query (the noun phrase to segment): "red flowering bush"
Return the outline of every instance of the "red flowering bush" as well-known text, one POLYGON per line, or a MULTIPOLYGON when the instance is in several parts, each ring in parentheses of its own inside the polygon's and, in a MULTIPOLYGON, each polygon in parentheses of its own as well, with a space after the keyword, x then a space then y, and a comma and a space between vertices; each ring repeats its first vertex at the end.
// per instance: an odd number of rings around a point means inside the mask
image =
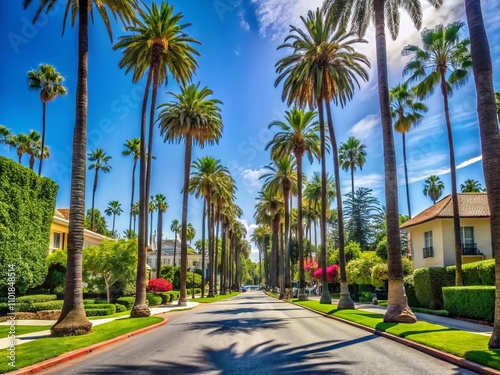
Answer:
POLYGON ((170 281, 166 280, 162 278, 155 278, 157 279, 153 279, 149 280, 147 288, 152 291, 156 292, 160 292, 169 291, 173 290, 173 287, 170 281))
POLYGON ((312 277, 314 277, 314 274, 318 267, 318 265, 314 260, 308 261, 310 260, 305 260, 304 263, 304 271, 312 277))
MULTIPOLYGON (((335 264, 326 268, 327 280, 330 283, 338 282, 339 266, 335 264)), ((313 277, 321 282, 322 280, 323 282, 322 272, 322 268, 317 268, 314 272, 313 277)))

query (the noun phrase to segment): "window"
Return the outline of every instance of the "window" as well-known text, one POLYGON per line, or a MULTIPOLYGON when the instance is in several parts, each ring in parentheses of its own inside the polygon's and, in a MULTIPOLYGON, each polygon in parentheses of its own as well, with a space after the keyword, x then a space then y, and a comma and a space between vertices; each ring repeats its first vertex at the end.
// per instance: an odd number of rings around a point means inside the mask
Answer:
POLYGON ((432 237, 432 231, 429 231, 424 233, 425 241, 425 247, 431 247, 433 246, 432 237))
POLYGON ((61 233, 54 233, 53 240, 53 248, 60 249, 61 249, 61 233))
POLYGON ((460 228, 460 232, 461 240, 462 244, 466 244, 466 245, 470 244, 474 244, 474 227, 462 227, 460 228))
POLYGON ((433 250, 432 231, 429 231, 424 233, 424 246, 425 246, 423 250, 423 258, 434 257, 433 250))

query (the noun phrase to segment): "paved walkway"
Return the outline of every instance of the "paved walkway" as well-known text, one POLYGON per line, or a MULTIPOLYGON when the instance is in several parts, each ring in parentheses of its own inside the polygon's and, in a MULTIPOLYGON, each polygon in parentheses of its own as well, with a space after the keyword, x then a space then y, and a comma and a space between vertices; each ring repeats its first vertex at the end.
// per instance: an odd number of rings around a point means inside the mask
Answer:
MULTIPOLYGON (((181 310, 195 307, 200 304, 197 302, 191 302, 187 301, 187 306, 179 306, 175 304, 155 307, 150 308, 151 315, 156 315, 175 310, 181 310)), ((16 336, 16 346, 38 339, 48 337, 51 335, 49 330, 45 330, 16 336)), ((16 326, 52 326, 56 321, 54 320, 16 320, 16 326)), ((111 321, 128 317, 128 315, 111 318, 95 319, 91 320, 94 326, 110 322, 111 321)), ((9 347, 9 338, 0 338, 0 350, 4 349, 9 347)), ((1 322, 0 326, 8 326, 10 322, 1 322)))

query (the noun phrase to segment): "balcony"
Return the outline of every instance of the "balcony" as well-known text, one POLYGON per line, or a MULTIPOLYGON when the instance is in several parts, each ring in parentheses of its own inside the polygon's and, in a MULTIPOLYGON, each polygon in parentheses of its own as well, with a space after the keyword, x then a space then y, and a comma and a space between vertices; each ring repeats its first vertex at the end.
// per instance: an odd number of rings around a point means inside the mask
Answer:
POLYGON ((425 258, 434 257, 433 248, 434 247, 426 247, 424 248, 423 249, 423 258, 425 258))
POLYGON ((473 243, 471 244, 462 244, 462 255, 482 255, 482 254, 477 248, 477 243, 473 243))

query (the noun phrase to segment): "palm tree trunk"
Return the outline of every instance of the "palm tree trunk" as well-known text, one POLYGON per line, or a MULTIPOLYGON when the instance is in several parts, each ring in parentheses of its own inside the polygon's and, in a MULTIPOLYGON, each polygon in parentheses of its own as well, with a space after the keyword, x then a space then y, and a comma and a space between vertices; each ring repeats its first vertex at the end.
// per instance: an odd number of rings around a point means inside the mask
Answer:
POLYGON ((307 294, 305 294, 305 280, 304 257, 304 252, 303 239, 304 235, 303 230, 302 193, 303 176, 302 173, 303 165, 302 167, 303 158, 303 154, 295 154, 297 165, 298 204, 297 205, 297 237, 299 252, 299 284, 298 299, 302 301, 308 299, 307 294))
POLYGON ((261 246, 258 246, 259 250, 259 286, 263 285, 262 284, 262 250, 261 246))
POLYGON ((272 225, 272 237, 271 258, 271 262, 270 267, 271 265, 270 273, 271 287, 274 293, 276 292, 278 287, 278 271, 277 273, 278 264, 277 260, 278 256, 278 244, 279 226, 280 218, 278 214, 273 218, 272 225))
POLYGON ((153 247, 153 215, 154 211, 153 209, 150 213, 149 233, 149 239, 148 243, 151 248, 153 247))
POLYGON ((115 220, 116 214, 113 214, 113 220, 112 231, 114 234, 115 228, 115 220))
POLYGON ((270 280, 271 280, 270 273, 269 261, 268 248, 269 243, 267 243, 264 250, 264 257, 263 255, 264 261, 264 273, 266 289, 267 287, 268 289, 271 285, 270 280))
POLYGON ((63 306, 59 318, 51 328, 51 335, 56 336, 70 336, 86 334, 91 332, 92 323, 86 317, 83 304, 82 273, 82 252, 84 236, 85 194, 87 114, 88 110, 87 85, 88 67, 88 0, 80 0, 78 4, 79 14, 78 21, 79 25, 78 36, 78 72, 76 110, 76 115, 73 140, 69 225, 68 238, 68 256, 66 268, 66 280, 63 306))
POLYGON ((325 140, 325 128, 323 99, 319 98, 317 103, 318 107, 319 120, 320 124, 321 161, 321 201, 320 224, 321 255, 322 279, 322 294, 320 300, 320 304, 331 304, 331 298, 329 294, 326 270, 326 222, 327 200, 327 186, 326 163, 325 140))
POLYGON ((408 215, 411 220, 411 216, 412 217, 411 213, 410 198, 409 189, 408 174, 407 167, 406 150, 405 133, 402 133, 402 144, 403 150, 404 170, 405 175, 406 191, 408 210, 408 215))
POLYGON ((471 48, 473 71, 476 84, 478 115, 482 149, 484 173, 490 211, 492 248, 495 261, 495 268, 496 290, 494 322, 493 332, 489 342, 489 348, 500 348, 500 165, 497 160, 500 153, 500 138, 493 85, 491 55, 482 15, 480 0, 465 0, 466 13, 471 42, 471 48))
POLYGON ((219 272, 218 265, 218 248, 219 236, 220 214, 220 208, 221 207, 217 206, 217 211, 213 211, 216 212, 215 225, 216 225, 214 243, 215 248, 214 253, 215 260, 214 263, 214 293, 216 294, 218 293, 217 282, 217 277, 219 272))
POLYGON ((157 249, 157 273, 156 271, 157 278, 161 278, 161 258, 162 252, 161 250, 162 246, 162 230, 163 222, 162 224, 163 217, 163 213, 159 208, 158 210, 157 231, 157 246, 156 251, 157 249))
MULTIPOLYGON (((337 214, 338 222, 339 246, 340 295, 337 309, 355 309, 354 303, 350 296, 347 282, 346 269, 345 247, 344 228, 341 188, 339 168, 338 151, 330 105, 328 102, 326 108, 329 131, 333 157, 336 188, 337 214)), ((351 168, 352 196, 354 203, 354 168, 351 168)))
POLYGON ((202 283, 201 294, 201 298, 205 298, 205 265, 206 261, 205 256, 205 238, 206 216, 206 209, 207 205, 205 199, 203 199, 203 204, 202 225, 202 245, 201 243, 202 249, 202 283))
POLYGON ((150 311, 146 303, 147 276, 146 265, 146 256, 147 218, 148 202, 146 192, 146 159, 144 156, 146 153, 146 117, 147 105, 152 74, 151 70, 149 70, 143 99, 141 117, 141 122, 140 167, 139 196, 139 208, 138 239, 138 257, 136 281, 136 292, 134 305, 131 311, 131 317, 135 317, 150 316, 150 311))
POLYGON ((460 223, 459 208, 456 175, 456 167, 451 122, 449 112, 447 85, 445 78, 445 72, 441 72, 441 85, 444 103, 445 118, 448 137, 450 158, 450 169, 452 193, 453 217, 455 252, 456 271, 455 276, 455 286, 463 286, 462 265, 462 253, 460 233, 460 223))
POLYGON ((34 165, 35 159, 34 154, 34 150, 32 150, 31 153, 29 161, 29 167, 32 171, 34 169, 34 165))
POLYGON ((94 209, 95 195, 97 187, 98 179, 98 173, 99 169, 96 167, 95 175, 94 179, 92 196, 91 215, 91 219, 90 228, 93 232, 94 230, 94 209))
POLYGON ((284 273, 285 267, 284 261, 285 257, 284 240, 284 236, 283 223, 281 222, 280 221, 279 240, 280 244, 279 245, 278 268, 279 266, 278 273, 278 280, 280 288, 280 293, 279 298, 282 299, 285 297, 284 273))
POLYGON ((189 182, 192 148, 192 138, 191 134, 187 134, 185 142, 186 143, 184 170, 183 196, 182 211, 181 240, 181 258, 180 281, 180 297, 178 303, 179 306, 186 306, 187 304, 186 284, 187 268, 187 216, 188 212, 189 182))
MULTIPOLYGON (((137 158, 134 157, 134 161, 132 175, 132 188, 130 210, 129 230, 129 232, 132 228, 133 210, 134 203, 135 183, 135 175, 137 162, 137 158)), ((135 223, 134 225, 134 232, 135 230, 135 223)))
POLYGON ((226 274, 225 276, 226 270, 226 224, 222 223, 221 230, 221 239, 222 243, 221 258, 221 281, 220 294, 223 295, 227 294, 226 289, 226 274))
POLYGON ((213 230, 212 232, 213 224, 213 209, 211 201, 211 192, 210 188, 207 192, 206 203, 208 211, 207 214, 207 219, 208 223, 207 227, 208 231, 208 241, 209 263, 209 290, 208 297, 213 298, 215 297, 214 290, 214 260, 213 237, 213 230))
POLYGON ((288 189, 284 189, 285 219, 285 226, 284 230, 285 240, 285 253, 284 260, 284 288, 290 288, 290 294, 292 289, 290 274, 290 220, 290 190, 288 189))
POLYGON ((176 265, 176 251, 177 237, 178 233, 176 230, 174 233, 174 246, 173 263, 174 268, 176 265))
POLYGON ((388 281, 389 287, 387 311, 384 316, 384 322, 411 323, 416 322, 416 318, 408 306, 403 281, 402 255, 400 238, 398 205, 396 161, 390 108, 387 66, 387 59, 385 33, 384 6, 384 0, 374 0, 375 16, 378 89, 384 149, 385 188, 388 253, 388 281))
POLYGON ((42 101, 42 134, 41 147, 40 158, 38 174, 40 176, 41 174, 43 157, 45 145, 46 125, 46 103, 42 101))

